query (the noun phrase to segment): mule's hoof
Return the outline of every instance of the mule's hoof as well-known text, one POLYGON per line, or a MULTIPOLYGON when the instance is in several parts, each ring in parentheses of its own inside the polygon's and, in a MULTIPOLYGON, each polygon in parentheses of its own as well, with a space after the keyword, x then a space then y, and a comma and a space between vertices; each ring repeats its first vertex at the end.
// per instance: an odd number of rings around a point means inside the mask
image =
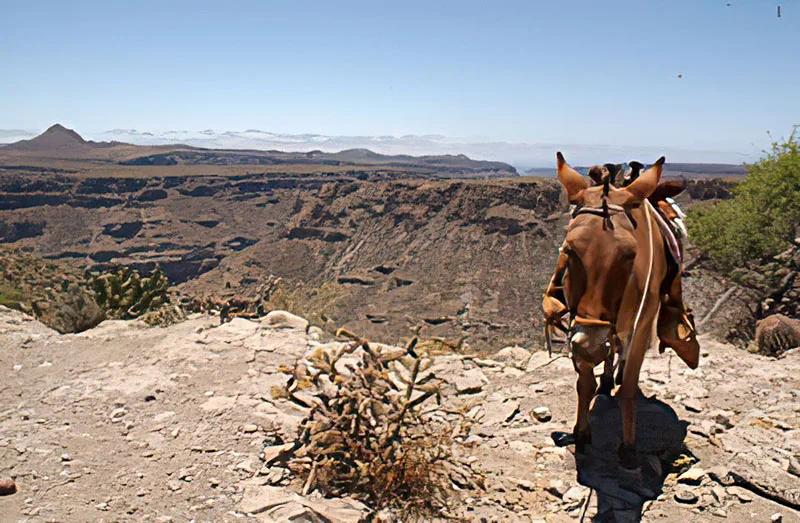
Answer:
POLYGON ((565 447, 570 445, 575 444, 575 436, 571 433, 557 431, 551 433, 551 437, 557 447, 565 447))

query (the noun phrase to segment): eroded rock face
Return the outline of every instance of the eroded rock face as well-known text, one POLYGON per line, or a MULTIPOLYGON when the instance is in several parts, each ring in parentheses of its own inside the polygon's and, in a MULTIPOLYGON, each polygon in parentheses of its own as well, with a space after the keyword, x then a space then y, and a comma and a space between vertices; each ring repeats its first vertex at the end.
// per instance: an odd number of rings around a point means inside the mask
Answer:
POLYGON ((756 329, 755 342, 760 352, 769 355, 778 355, 788 350, 795 348, 800 347, 800 320, 790 318, 780 314, 776 314, 759 321, 756 325, 756 329))
MULTIPOLYGON (((64 259, 78 268, 105 271, 124 266, 146 273, 158 268, 189 298, 242 296, 248 298, 261 297, 265 280, 271 275, 282 278, 293 309, 301 312, 314 324, 324 328, 329 322, 361 332, 366 337, 408 338, 409 330, 420 326, 423 337, 436 337, 486 350, 543 340, 539 298, 548 281, 567 219, 560 198, 561 187, 553 179, 459 180, 411 179, 412 173, 384 170, 317 175, 267 174, 155 177, 138 179, 90 178, 50 174, 4 177, 0 182, 0 239, 49 258, 64 259)), ((689 298, 707 291, 686 285, 689 298)), ((697 318, 703 316, 705 303, 694 306, 697 318)), ((284 302, 271 303, 270 308, 286 309, 290 305, 284 302)), ((700 198, 719 194, 702 190, 696 193, 700 198)), ((694 186, 717 186, 700 180, 694 186)))

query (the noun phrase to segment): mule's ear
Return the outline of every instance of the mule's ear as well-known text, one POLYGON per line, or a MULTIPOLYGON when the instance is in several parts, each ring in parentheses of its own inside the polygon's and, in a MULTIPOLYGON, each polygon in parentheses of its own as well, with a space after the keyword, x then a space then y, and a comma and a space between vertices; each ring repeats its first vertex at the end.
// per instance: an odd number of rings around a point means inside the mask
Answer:
POLYGON ((634 181, 628 186, 624 190, 628 192, 636 201, 642 201, 649 197, 655 190, 659 182, 665 161, 665 157, 661 156, 652 167, 643 173, 634 181))
POLYGON ((564 188, 567 194, 570 203, 576 203, 580 200, 582 193, 589 185, 588 180, 568 165, 565 160, 561 152, 557 152, 557 177, 564 188))

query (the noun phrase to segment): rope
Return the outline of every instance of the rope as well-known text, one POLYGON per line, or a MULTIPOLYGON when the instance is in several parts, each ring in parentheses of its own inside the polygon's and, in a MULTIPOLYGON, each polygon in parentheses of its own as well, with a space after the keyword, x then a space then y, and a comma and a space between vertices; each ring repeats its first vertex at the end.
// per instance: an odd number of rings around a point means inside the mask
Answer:
POLYGON ((650 213, 651 205, 648 199, 644 199, 644 204, 645 212, 648 228, 649 252, 649 268, 644 289, 641 300, 634 323, 629 343, 626 345, 623 357, 623 361, 627 360, 633 338, 637 330, 638 326, 643 310, 646 299, 648 293, 653 270, 654 253, 654 249, 652 231, 652 225, 650 213))
POLYGON ((590 488, 589 493, 585 502, 580 520, 580 523, 583 523, 590 503, 593 491, 594 490, 590 488))

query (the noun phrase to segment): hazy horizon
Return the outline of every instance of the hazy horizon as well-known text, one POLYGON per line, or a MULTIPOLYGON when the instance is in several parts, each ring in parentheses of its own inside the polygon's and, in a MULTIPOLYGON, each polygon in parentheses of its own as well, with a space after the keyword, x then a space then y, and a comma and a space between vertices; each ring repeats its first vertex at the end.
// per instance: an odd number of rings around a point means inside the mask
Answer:
MULTIPOLYGON (((277 150, 289 152, 305 152, 316 150, 327 152, 338 152, 349 149, 367 149, 381 154, 394 155, 406 154, 415 156, 449 154, 453 155, 464 154, 473 159, 501 161, 508 163, 520 170, 549 168, 553 166, 555 150, 563 150, 574 165, 590 165, 599 161, 625 162, 634 159, 648 161, 666 154, 672 163, 709 163, 740 164, 754 159, 735 152, 685 149, 653 146, 621 147, 604 144, 533 144, 500 142, 478 137, 450 137, 439 135, 369 136, 329 136, 311 133, 297 134, 275 133, 257 129, 230 131, 207 129, 195 131, 182 130, 159 132, 130 129, 114 129, 98 133, 85 134, 78 129, 73 129, 85 139, 96 141, 115 141, 140 145, 175 145, 180 144, 213 149, 238 149, 277 150)), ((0 129, 0 145, 34 137, 45 130, 32 131, 0 129)))

